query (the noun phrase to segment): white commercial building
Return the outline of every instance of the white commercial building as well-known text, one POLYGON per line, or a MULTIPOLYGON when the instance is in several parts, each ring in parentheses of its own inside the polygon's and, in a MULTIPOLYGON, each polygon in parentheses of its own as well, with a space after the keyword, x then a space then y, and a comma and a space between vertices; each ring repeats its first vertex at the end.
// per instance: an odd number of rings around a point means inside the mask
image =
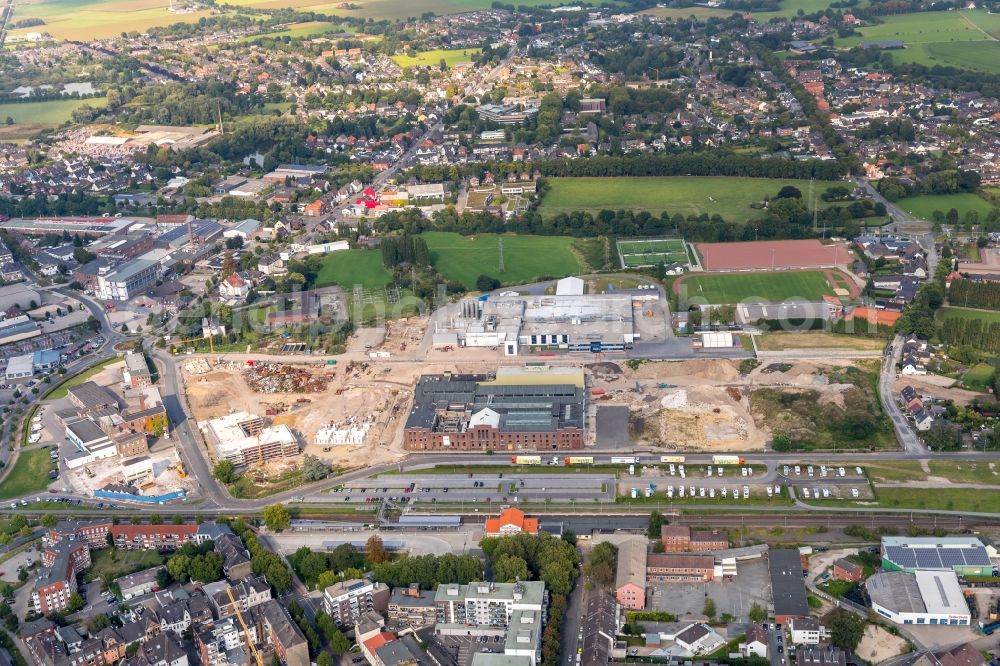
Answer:
POLYGON ((7 381, 30 377, 34 376, 34 370, 33 353, 11 357, 8 362, 5 375, 7 381))
POLYGON ((129 262, 104 275, 99 275, 95 295, 99 298, 106 300, 126 301, 148 289, 154 285, 159 277, 159 266, 158 262, 140 257, 129 262))
POLYGON ((876 573, 865 582, 874 611, 898 624, 929 625, 969 625, 971 620, 970 612, 958 582, 957 575, 951 571, 919 571, 912 573, 895 571, 876 573))

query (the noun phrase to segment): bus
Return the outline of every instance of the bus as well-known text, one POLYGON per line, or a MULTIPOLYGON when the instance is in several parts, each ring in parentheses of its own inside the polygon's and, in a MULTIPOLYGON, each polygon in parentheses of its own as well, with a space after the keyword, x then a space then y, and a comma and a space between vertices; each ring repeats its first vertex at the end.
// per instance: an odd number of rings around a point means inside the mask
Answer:
POLYGON ((745 460, 743 457, 734 455, 713 455, 712 460, 713 464, 718 465, 745 465, 745 460))

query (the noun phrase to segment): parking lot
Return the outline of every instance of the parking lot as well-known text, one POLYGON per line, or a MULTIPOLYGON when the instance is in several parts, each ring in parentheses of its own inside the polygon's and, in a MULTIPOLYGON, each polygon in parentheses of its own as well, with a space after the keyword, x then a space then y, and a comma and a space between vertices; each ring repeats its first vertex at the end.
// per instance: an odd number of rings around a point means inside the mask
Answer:
POLYGON ((566 501, 572 499, 577 501, 614 500, 615 480, 611 474, 520 474, 514 469, 509 473, 421 475, 396 475, 351 482, 338 493, 356 502, 377 501, 392 497, 413 502, 508 502, 541 500, 566 501))
POLYGON ((667 611, 676 615, 679 621, 702 619, 706 599, 711 598, 715 604, 717 618, 727 613, 733 616, 735 622, 747 622, 750 607, 755 601, 766 608, 770 597, 770 579, 766 560, 760 559, 738 564, 738 574, 732 582, 715 581, 708 583, 666 583, 651 585, 650 604, 653 610, 667 611))
POLYGON ((783 465, 776 470, 779 479, 790 486, 794 487, 797 496, 803 499, 872 499, 873 495, 870 485, 861 467, 851 465, 845 466, 803 465, 783 465))
POLYGON ((438 644, 451 663, 443 666, 469 666, 475 654, 481 652, 503 653, 505 632, 501 630, 495 630, 488 635, 480 636, 466 636, 436 635, 433 640, 438 644))

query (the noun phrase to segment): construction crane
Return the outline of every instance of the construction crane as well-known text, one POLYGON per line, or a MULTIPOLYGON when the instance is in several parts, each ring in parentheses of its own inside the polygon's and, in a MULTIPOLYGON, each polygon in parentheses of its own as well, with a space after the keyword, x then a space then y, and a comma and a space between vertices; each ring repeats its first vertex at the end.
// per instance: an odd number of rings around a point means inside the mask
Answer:
MULTIPOLYGON (((206 339, 206 337, 197 337, 195 338, 182 339, 177 341, 178 345, 172 345, 172 353, 177 353, 179 350, 179 345, 183 343, 200 341, 206 339)), ((214 336, 207 336, 210 346, 210 350, 213 355, 214 353, 214 336)))
POLYGON ((233 595, 232 587, 228 587, 227 592, 230 601, 234 608, 237 617, 241 626, 246 643, 258 666, 264 666, 262 658, 255 644, 250 635, 242 613, 233 595))

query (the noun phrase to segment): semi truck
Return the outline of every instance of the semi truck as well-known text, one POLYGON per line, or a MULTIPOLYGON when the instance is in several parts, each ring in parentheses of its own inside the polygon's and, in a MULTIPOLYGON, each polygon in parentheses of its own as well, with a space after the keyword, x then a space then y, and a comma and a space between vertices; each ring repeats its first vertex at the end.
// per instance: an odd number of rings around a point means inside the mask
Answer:
POLYGON ((745 465, 745 460, 743 457, 734 455, 713 455, 712 462, 715 465, 745 465))
POLYGON ((564 464, 568 466, 573 465, 593 464, 595 459, 591 456, 571 456, 564 458, 564 464))
POLYGON ((639 462, 639 458, 636 456, 611 456, 611 464, 635 464, 639 462))
POLYGON ((541 456, 535 455, 518 455, 511 458, 512 463, 516 465, 541 465, 542 461, 541 456))
POLYGON ((660 463, 666 463, 683 464, 685 461, 685 456, 671 455, 664 455, 660 457, 660 463))

